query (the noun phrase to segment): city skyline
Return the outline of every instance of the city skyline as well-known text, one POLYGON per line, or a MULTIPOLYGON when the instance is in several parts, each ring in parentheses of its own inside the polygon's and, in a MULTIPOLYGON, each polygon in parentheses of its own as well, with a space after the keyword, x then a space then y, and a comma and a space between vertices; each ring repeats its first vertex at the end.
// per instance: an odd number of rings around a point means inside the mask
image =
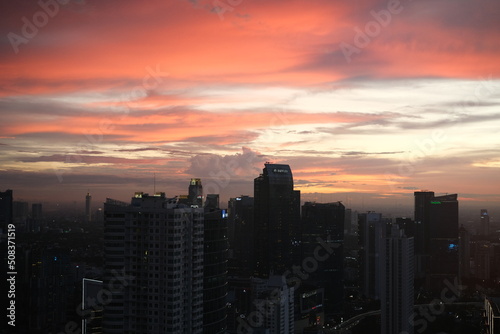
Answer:
POLYGON ((13 189, 15 198, 26 200, 80 201, 88 190, 97 204, 109 197, 126 200, 131 191, 160 189, 170 196, 185 194, 185 180, 202 178, 205 193, 221 193, 221 204, 237 195, 252 195, 253 179, 265 161, 293 166, 295 186, 305 201, 331 202, 341 200, 351 208, 394 203, 411 208, 414 191, 431 189, 437 193, 459 193, 460 206, 492 209, 498 205, 500 122, 500 72, 498 42, 500 3, 484 0, 473 2, 389 1, 363 0, 348 4, 338 1, 231 1, 119 2, 71 1, 66 4, 50 1, 9 3, 2 23, 0 113, 0 179, 2 190, 13 189))

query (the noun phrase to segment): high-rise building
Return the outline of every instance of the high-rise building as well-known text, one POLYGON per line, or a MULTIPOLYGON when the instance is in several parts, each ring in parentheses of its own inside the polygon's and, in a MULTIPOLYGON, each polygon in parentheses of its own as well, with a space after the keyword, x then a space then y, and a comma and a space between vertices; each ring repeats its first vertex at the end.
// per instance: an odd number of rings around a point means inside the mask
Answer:
POLYGON ((460 227, 459 234, 459 276, 461 280, 468 279, 470 278, 471 269, 470 264, 471 257, 470 252, 470 233, 465 229, 463 225, 460 227))
POLYGON ((229 259, 229 270, 232 275, 249 276, 254 273, 254 198, 249 196, 242 196, 230 199, 228 203, 228 232, 229 246, 232 254, 229 259))
POLYGON ((190 182, 189 188, 188 191, 188 200, 189 204, 195 207, 202 208, 203 206, 203 189, 201 181, 201 179, 197 178, 192 178, 190 182))
POLYGON ((91 222, 92 218, 91 209, 91 201, 92 197, 91 197, 90 193, 87 193, 86 197, 85 208, 85 221, 88 222, 86 223, 91 222))
POLYGON ((102 334, 102 324, 103 306, 101 302, 103 298, 102 295, 104 290, 103 281, 86 278, 82 278, 82 313, 83 317, 82 322, 82 334, 102 334))
POLYGON ((318 261, 318 268, 309 274, 307 281, 311 285, 323 288, 325 292, 325 311, 330 314, 336 312, 342 311, 342 305, 344 297, 343 266, 344 257, 343 252, 345 209, 343 204, 339 202, 331 203, 324 203, 306 202, 302 207, 302 259, 314 258, 318 248, 323 243, 329 244, 332 251, 328 258, 318 261))
POLYGON ((365 297, 376 300, 380 299, 381 275, 382 265, 380 262, 382 245, 387 235, 387 228, 388 222, 384 219, 380 213, 370 212, 358 214, 359 226, 360 260, 361 291, 365 297))
POLYGON ((0 192, 0 233, 7 233, 9 223, 12 224, 13 220, 13 190, 7 190, 4 192, 0 192))
POLYGON ((438 196, 434 196, 434 192, 424 191, 420 192, 415 192, 415 220, 416 276, 426 289, 438 292, 443 288, 446 280, 452 281, 458 277, 459 264, 458 253, 458 205, 457 194, 438 196))
POLYGON ((388 334, 413 333, 413 326, 410 322, 413 313, 414 293, 413 285, 414 283, 414 237, 409 238, 404 235, 404 231, 399 229, 398 225, 393 225, 391 231, 391 235, 383 240, 381 254, 382 269, 381 288, 381 333, 388 334))
POLYGON ((270 273, 281 274, 295 263, 299 263, 300 253, 300 192, 293 189, 293 176, 289 165, 265 163, 262 175, 254 179, 254 223, 255 257, 256 267, 255 274, 260 277, 268 277, 270 273))
POLYGON ((207 194, 206 196, 204 205, 205 211, 209 210, 214 210, 219 209, 219 194, 207 194))
POLYGON ((259 321, 256 321, 261 325, 253 327, 253 331, 272 334, 294 334, 294 287, 288 287, 284 276, 271 275, 268 279, 260 279, 256 278, 252 282, 254 296, 253 301, 254 308, 258 315, 259 321))
POLYGON ((12 202, 13 212, 13 222, 15 223, 16 227, 16 231, 21 232, 29 232, 29 203, 24 201, 14 201, 12 202))
POLYGON ((39 232, 43 224, 42 205, 41 203, 33 203, 32 206, 31 215, 30 230, 34 232, 39 232))
POLYGON ((425 280, 425 277, 428 270, 429 244, 430 202, 434 196, 434 192, 427 191, 414 192, 415 205, 414 203, 415 241, 415 265, 416 263, 415 274, 416 278, 420 280, 425 280))
POLYGON ((440 292, 445 286, 446 279, 451 282, 458 278, 459 270, 458 245, 458 230, 459 226, 458 217, 458 207, 457 194, 452 195, 434 196, 430 203, 429 238, 429 270, 426 281, 427 289, 436 292, 440 292))
POLYGON ((203 290, 204 214, 202 208, 193 208, 177 204, 177 199, 167 199, 164 193, 156 193, 153 197, 138 191, 132 199, 130 204, 110 199, 105 202, 105 229, 104 233, 105 265, 103 284, 110 289, 110 302, 104 306, 103 321, 103 333, 203 333, 203 290))
POLYGON ((203 294, 203 333, 209 333, 218 334, 226 333, 227 327, 227 291, 228 287, 227 280, 227 255, 228 251, 227 228, 227 217, 226 210, 221 210, 218 206, 218 201, 212 205, 208 205, 210 198, 215 198, 215 196, 207 196, 207 201, 205 206, 204 223, 204 235, 203 294))
POLYGON ((489 280, 491 276, 491 268, 490 266, 493 248, 490 242, 485 240, 480 240, 475 243, 474 262, 474 274, 475 278, 482 280, 489 280))
POLYGON ((490 216, 489 218, 488 211, 485 209, 481 209, 480 214, 480 232, 479 234, 484 236, 488 236, 489 234, 490 216))

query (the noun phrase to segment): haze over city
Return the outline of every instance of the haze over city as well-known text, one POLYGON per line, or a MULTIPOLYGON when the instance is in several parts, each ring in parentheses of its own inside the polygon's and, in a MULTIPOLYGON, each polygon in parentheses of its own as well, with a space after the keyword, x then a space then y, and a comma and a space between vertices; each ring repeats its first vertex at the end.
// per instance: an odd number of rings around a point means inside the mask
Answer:
POLYGON ((244 0, 230 3, 203 1, 91 1, 74 1, 49 7, 26 1, 4 3, 2 21, 0 111, 0 181, 3 189, 14 189, 16 198, 31 201, 80 201, 89 190, 97 204, 107 197, 128 200, 132 192, 160 190, 171 196, 184 193, 186 182, 193 177, 202 178, 206 193, 220 193, 222 203, 230 197, 253 193, 253 181, 266 161, 288 164, 293 168, 296 189, 301 191, 303 200, 332 201, 341 200, 349 206, 367 209, 377 205, 399 205, 411 208, 414 190, 428 189, 441 193, 458 193, 461 207, 490 207, 498 205, 500 122, 500 69, 498 44, 500 3, 493 1, 311 1, 278 1, 244 0))

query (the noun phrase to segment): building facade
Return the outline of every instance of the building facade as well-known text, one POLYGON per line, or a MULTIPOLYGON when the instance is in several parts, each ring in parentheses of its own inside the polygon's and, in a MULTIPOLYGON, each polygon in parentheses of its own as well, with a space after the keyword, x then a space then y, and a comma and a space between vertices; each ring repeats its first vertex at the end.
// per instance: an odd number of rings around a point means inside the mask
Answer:
POLYGON ((398 225, 393 225, 391 231, 391 235, 385 239, 382 245, 381 256, 382 267, 381 290, 381 333, 388 334, 398 334, 402 333, 413 334, 413 325, 409 322, 413 313, 414 299, 414 238, 404 235, 404 231, 399 229, 398 225))
POLYGON ((105 267, 103 283, 110 290, 110 302, 104 306, 103 319, 103 333, 203 333, 203 278, 204 228, 203 209, 186 207, 178 204, 176 200, 168 200, 162 192, 152 196, 139 192, 132 199, 130 204, 110 199, 105 202, 105 267))

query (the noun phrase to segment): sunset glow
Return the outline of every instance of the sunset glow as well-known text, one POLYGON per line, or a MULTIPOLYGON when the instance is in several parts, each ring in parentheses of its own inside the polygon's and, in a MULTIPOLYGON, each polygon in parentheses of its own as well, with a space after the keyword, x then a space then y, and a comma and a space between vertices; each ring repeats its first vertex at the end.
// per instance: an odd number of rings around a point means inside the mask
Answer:
POLYGON ((253 195, 253 179, 259 175, 265 161, 291 165, 296 189, 301 190, 303 200, 343 200, 354 204, 398 201, 411 205, 414 190, 430 189, 439 193, 459 193, 461 202, 500 203, 500 175, 500 1, 361 0, 357 1, 298 0, 288 1, 240 0, 222 9, 207 0, 119 1, 73 0, 64 6, 53 0, 49 12, 35 1, 10 1, 3 14, 0 73, 0 190, 14 189, 17 197, 32 200, 50 198, 60 201, 82 200, 88 189, 98 202, 108 196, 125 200, 135 191, 152 191, 154 173, 158 188, 172 196, 186 193, 190 177, 200 177, 208 192, 220 192, 222 201, 242 194, 253 195))

